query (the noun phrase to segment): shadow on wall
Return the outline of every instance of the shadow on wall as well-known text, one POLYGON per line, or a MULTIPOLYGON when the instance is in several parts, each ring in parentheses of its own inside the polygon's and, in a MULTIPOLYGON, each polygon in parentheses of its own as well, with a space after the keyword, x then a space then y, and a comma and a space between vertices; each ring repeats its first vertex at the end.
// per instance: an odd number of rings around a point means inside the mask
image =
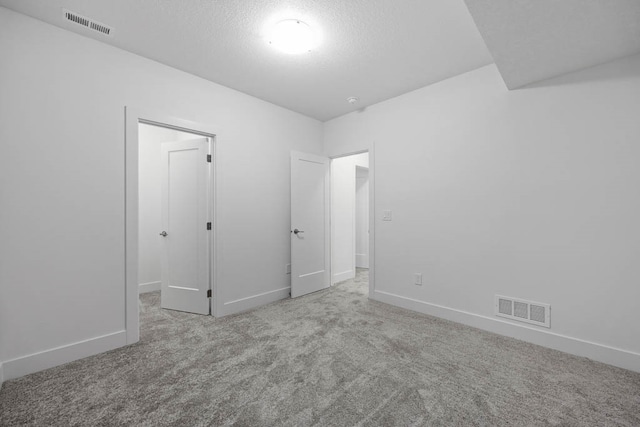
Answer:
POLYGON ((640 53, 628 58, 598 65, 592 67, 578 72, 573 72, 557 77, 530 84, 513 90, 516 91, 534 89, 546 87, 553 87, 571 85, 579 85, 588 84, 596 82, 624 80, 636 79, 640 79, 640 53))

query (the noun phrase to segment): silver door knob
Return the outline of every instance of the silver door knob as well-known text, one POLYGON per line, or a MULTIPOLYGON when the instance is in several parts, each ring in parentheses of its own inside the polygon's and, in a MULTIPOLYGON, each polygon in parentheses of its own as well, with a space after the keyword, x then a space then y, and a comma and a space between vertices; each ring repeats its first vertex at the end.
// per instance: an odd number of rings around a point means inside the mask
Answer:
POLYGON ((162 232, 158 234, 162 236, 165 237, 169 234, 165 231, 162 231, 162 232))
POLYGON ((296 228, 296 229, 293 230, 293 233, 297 235, 297 234, 301 233, 305 233, 304 232, 303 230, 300 230, 296 228))

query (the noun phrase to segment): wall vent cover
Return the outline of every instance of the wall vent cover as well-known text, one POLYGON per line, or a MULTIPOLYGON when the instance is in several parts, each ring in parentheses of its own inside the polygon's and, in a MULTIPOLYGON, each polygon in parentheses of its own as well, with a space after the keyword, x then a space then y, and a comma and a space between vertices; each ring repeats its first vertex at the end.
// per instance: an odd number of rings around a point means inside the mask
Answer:
POLYGON ((88 29, 102 34, 108 36, 113 37, 113 28, 87 17, 63 8, 63 15, 65 19, 73 23, 84 27, 88 29))
POLYGON ((497 316, 550 328, 550 305, 548 304, 533 302, 515 298, 495 295, 495 315, 497 316))
POLYGON ((509 299, 507 299, 499 298, 498 303, 498 312, 502 314, 510 316, 514 313, 512 311, 513 309, 513 301, 509 299))

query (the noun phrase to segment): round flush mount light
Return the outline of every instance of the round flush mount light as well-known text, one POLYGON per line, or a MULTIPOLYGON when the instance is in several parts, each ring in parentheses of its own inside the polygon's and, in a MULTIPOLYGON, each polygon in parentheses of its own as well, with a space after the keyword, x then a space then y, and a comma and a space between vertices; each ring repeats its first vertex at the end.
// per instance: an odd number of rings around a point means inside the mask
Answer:
POLYGON ((353 96, 347 98, 347 102, 352 105, 358 102, 360 100, 357 97, 353 96))
POLYGON ((267 41, 273 46, 284 53, 293 54, 298 54, 308 52, 314 48, 319 44, 319 38, 317 33, 306 23, 297 19, 285 19, 274 24, 269 31, 267 35, 267 41))

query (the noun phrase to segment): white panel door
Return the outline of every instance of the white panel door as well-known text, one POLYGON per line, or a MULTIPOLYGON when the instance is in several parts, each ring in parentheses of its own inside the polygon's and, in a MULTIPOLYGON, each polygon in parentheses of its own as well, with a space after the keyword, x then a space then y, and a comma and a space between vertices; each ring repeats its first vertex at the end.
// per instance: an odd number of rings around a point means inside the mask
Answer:
POLYGON ((355 266, 361 268, 369 268, 369 179, 368 168, 356 167, 355 210, 355 266))
POLYGON ((291 159, 291 297, 297 297, 329 287, 329 159, 321 156, 297 152, 291 152, 291 159))
POLYGON ((165 143, 161 145, 162 176, 161 191, 161 204, 162 230, 159 230, 162 243, 162 266, 161 307, 170 309, 202 314, 210 314, 210 301, 206 293, 210 289, 208 245, 210 232, 207 227, 208 219, 209 168, 211 164, 207 160, 209 145, 207 138, 165 143))

